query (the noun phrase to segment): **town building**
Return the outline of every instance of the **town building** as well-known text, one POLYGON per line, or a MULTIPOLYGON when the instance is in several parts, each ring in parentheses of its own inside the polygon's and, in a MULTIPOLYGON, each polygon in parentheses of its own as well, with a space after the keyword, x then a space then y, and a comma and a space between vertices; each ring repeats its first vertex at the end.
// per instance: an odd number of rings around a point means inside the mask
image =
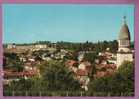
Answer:
POLYGON ((36 43, 35 48, 39 50, 40 49, 46 49, 47 47, 47 45, 45 44, 37 44, 36 43))
POLYGON ((16 45, 14 44, 8 44, 7 47, 7 49, 11 49, 16 48, 16 45))

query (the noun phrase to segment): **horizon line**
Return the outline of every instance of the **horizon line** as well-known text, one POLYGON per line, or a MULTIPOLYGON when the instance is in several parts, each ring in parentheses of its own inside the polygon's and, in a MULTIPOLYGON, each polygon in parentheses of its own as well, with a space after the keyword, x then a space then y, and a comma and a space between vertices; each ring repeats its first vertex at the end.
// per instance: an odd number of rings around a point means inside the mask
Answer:
MULTIPOLYGON (((87 43, 85 42, 92 43, 97 43, 106 41, 109 42, 114 41, 118 41, 115 39, 113 40, 105 40, 91 41, 87 41, 89 40, 83 41, 63 41, 65 40, 57 41, 50 41, 48 40, 49 41, 45 40, 40 41, 42 40, 38 41, 30 42, 25 42, 21 43, 20 41, 20 43, 16 42, 11 42, 1 43, 4 44, 31 44, 35 43, 36 45, 36 43, 45 42, 56 43, 60 42, 71 43, 87 43)), ((133 40, 131 41, 129 42, 136 42, 133 40)))

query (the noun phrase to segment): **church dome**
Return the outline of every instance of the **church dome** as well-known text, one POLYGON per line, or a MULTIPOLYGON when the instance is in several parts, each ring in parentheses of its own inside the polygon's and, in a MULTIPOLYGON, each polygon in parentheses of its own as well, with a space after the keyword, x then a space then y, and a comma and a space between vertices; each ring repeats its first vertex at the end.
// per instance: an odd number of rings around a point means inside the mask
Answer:
POLYGON ((130 34, 129 29, 126 23, 126 21, 124 21, 124 23, 121 28, 119 35, 119 40, 130 40, 130 34))

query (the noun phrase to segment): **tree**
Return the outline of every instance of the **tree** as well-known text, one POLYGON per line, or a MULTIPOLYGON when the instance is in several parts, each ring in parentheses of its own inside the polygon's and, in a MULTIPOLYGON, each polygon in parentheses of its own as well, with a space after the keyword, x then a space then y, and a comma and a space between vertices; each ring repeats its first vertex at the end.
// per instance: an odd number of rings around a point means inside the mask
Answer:
POLYGON ((134 49, 134 41, 132 41, 130 45, 131 49, 134 49))
POLYGON ((118 48, 118 44, 117 40, 116 40, 109 42, 110 52, 115 53, 117 52, 118 48))
POLYGON ((47 65, 48 67, 48 62, 46 61, 44 61, 40 64, 35 66, 40 70, 40 73, 42 76, 45 72, 47 65))
POLYGON ((117 80, 121 83, 118 85, 116 86, 119 87, 117 86, 122 87, 120 88, 121 92, 125 92, 130 93, 134 92, 134 63, 132 62, 127 61, 123 62, 123 63, 118 69, 118 71, 116 76, 117 80), (122 77, 121 78, 121 79, 118 78, 122 77))
POLYGON ((74 76, 72 72, 68 70, 68 68, 66 67, 61 63, 57 61, 52 61, 54 62, 50 62, 48 66, 45 68, 45 72, 43 76, 43 78, 46 82, 47 80, 47 85, 46 85, 48 89, 48 90, 55 91, 65 91, 72 90, 76 91, 74 90, 78 90, 80 89, 80 85, 78 81, 74 79, 74 76))
MULTIPOLYGON (((20 78, 20 80, 18 81, 12 81, 10 85, 8 86, 8 90, 17 91, 25 91, 30 90, 31 87, 34 83, 32 79, 28 79, 20 78)), ((6 90, 5 87, 4 89, 6 90)))
POLYGON ((23 62, 20 61, 19 56, 15 53, 4 53, 5 58, 4 63, 4 70, 5 68, 10 69, 14 69, 14 70, 19 72, 22 71, 23 71, 24 67, 23 66, 23 62))
POLYGON ((89 92, 93 92, 91 93, 97 92, 102 94, 100 95, 104 95, 107 94, 107 96, 110 92, 111 95, 118 96, 122 94, 124 96, 129 96, 134 95, 134 66, 133 62, 124 62, 118 69, 116 73, 110 76, 107 76, 99 78, 96 79, 91 81, 89 84, 89 92))
POLYGON ((95 53, 85 53, 84 58, 85 61, 89 61, 92 65, 91 72, 89 75, 92 80, 94 77, 94 75, 96 72, 95 60, 97 57, 97 52, 93 52, 95 53))
POLYGON ((90 61, 88 62, 94 63, 96 58, 97 58, 97 53, 95 52, 93 53, 85 53, 84 58, 85 61, 90 61))

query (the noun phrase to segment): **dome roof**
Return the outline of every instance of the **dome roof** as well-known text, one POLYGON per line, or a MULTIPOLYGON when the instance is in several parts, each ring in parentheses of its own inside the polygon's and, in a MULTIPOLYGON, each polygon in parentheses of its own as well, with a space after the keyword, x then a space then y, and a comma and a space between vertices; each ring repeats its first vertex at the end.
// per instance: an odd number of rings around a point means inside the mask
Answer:
POLYGON ((130 40, 130 34, 129 29, 125 21, 121 28, 119 35, 119 40, 130 40))

